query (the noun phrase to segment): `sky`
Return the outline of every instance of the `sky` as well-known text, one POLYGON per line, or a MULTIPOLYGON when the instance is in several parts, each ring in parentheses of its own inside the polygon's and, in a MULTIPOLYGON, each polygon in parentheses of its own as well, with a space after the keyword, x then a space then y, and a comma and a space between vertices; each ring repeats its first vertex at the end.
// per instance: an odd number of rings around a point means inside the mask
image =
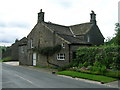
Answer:
POLYGON ((90 21, 90 14, 92 9, 96 14, 96 18, 98 27, 100 28, 101 32, 105 38, 106 39, 109 37, 113 37, 115 33, 114 28, 115 30, 115 23, 119 22, 118 21, 118 4, 119 0, 1 0, 0 5, 0 46, 8 46, 15 42, 16 39, 20 39, 27 36, 36 24, 37 22, 37 13, 39 13, 41 8, 42 10, 43 8, 43 12, 45 12, 45 21, 47 22, 49 21, 58 24, 67 26, 72 25, 88 22, 90 21))

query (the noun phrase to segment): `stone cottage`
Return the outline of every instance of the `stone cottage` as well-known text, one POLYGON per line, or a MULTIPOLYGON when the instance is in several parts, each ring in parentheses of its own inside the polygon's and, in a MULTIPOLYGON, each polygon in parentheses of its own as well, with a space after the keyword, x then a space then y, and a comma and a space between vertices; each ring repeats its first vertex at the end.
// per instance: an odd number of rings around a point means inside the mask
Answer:
POLYGON ((100 45, 104 43, 104 38, 101 32, 100 31, 99 27, 97 25, 96 19, 96 15, 93 10, 90 15, 90 22, 75 25, 67 26, 60 25, 53 23, 49 22, 45 22, 44 19, 44 13, 41 8, 41 10, 38 14, 38 19, 37 23, 27 37, 27 47, 25 43, 23 46, 27 48, 27 55, 27 61, 23 61, 28 65, 30 65, 37 66, 35 65, 42 66, 55 66, 55 65, 59 66, 63 66, 69 64, 74 57, 75 59, 75 52, 78 47, 88 46, 93 45, 100 45), (35 48, 38 49, 48 47, 54 47, 58 45, 61 45, 61 50, 53 55, 49 56, 49 62, 48 64, 47 57, 41 54, 34 50, 35 48))

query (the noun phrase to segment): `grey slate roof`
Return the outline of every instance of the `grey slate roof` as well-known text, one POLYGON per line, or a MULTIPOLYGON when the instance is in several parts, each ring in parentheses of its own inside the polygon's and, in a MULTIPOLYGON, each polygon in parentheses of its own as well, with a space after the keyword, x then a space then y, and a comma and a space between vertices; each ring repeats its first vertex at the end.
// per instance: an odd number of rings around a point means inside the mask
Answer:
POLYGON ((83 35, 87 33, 89 30, 90 32, 90 30, 93 25, 93 24, 89 22, 90 23, 86 23, 75 25, 70 26, 70 27, 75 35, 83 35))
POLYGON ((24 37, 19 41, 19 46, 27 45, 27 39, 28 38, 24 37))
POLYGON ((52 30, 56 32, 57 33, 61 34, 72 35, 72 34, 69 29, 69 27, 61 25, 50 23, 45 22, 44 24, 52 30))
POLYGON ((89 42, 84 42, 82 38, 79 38, 68 35, 58 34, 59 36, 63 38, 69 42, 73 44, 77 43, 78 44, 85 44, 86 43, 87 44, 89 42))
POLYGON ((84 42, 83 38, 82 37, 83 35, 87 33, 89 30, 90 32, 91 26, 92 28, 92 23, 86 23, 75 25, 69 26, 65 26, 52 23, 48 22, 44 22, 44 26, 45 25, 53 31, 55 31, 55 33, 56 33, 61 37, 71 43, 86 43, 88 42, 84 42), (82 36, 80 37, 77 37, 77 34, 78 36, 82 36), (76 37, 74 36, 75 34, 76 36, 76 37))

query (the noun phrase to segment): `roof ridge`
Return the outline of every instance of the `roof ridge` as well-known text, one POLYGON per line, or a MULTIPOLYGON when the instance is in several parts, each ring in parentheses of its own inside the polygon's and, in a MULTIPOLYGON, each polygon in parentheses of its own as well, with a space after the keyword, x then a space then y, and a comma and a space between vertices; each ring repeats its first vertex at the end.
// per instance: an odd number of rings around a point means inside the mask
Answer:
POLYGON ((55 25, 65 27, 70 28, 67 26, 58 24, 50 22, 43 22, 45 23, 55 25))
POLYGON ((55 32, 53 30, 43 23, 40 23, 52 32, 55 32))
POLYGON ((87 23, 83 23, 72 25, 68 26, 68 27, 80 25, 87 24, 93 24, 90 22, 85 22, 87 23))

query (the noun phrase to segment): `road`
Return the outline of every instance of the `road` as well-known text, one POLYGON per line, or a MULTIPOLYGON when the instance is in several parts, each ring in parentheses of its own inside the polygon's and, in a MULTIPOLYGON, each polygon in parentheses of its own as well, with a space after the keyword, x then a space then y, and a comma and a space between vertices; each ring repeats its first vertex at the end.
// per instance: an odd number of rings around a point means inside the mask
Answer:
POLYGON ((23 67, 15 66, 8 65, 3 63, 2 66, 2 88, 108 88, 107 86, 91 83, 73 79, 60 76, 45 72, 41 71, 34 70, 23 67))

